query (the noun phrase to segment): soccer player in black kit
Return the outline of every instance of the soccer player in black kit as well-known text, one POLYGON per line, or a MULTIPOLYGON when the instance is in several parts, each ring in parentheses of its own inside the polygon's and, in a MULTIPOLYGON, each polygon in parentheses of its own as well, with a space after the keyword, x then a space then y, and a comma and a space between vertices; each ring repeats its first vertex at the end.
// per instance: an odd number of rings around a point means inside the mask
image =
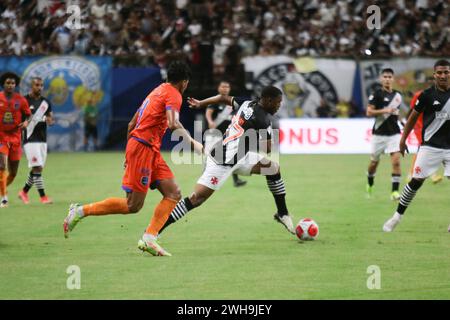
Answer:
MULTIPOLYGON (((209 105, 206 110, 205 115, 208 125, 209 129, 205 137, 205 147, 212 145, 219 140, 221 140, 231 122, 233 114, 233 107, 229 105, 223 103, 221 104, 209 105)), ((218 88, 218 92, 219 94, 228 96, 230 94, 231 88, 229 81, 220 81, 218 88)), ((247 182, 241 179, 234 173, 232 174, 234 186, 237 187, 244 186, 247 182)))
POLYGON ((374 92, 369 98, 366 116, 375 117, 375 122, 372 131, 372 140, 371 161, 368 167, 367 179, 368 179, 366 190, 368 198, 372 195, 375 175, 380 159, 381 154, 385 152, 391 154, 392 172, 392 187, 391 200, 399 200, 400 196, 398 191, 401 178, 400 157, 399 147, 400 137, 400 128, 398 124, 398 120, 399 110, 402 103, 402 97, 400 93, 392 88, 394 77, 394 72, 391 68, 386 68, 381 71, 380 80, 382 87, 374 92))
POLYGON ((244 175, 260 174, 266 177, 268 187, 274 198, 277 210, 274 216, 275 220, 283 225, 290 233, 295 234, 292 218, 288 212, 285 199, 286 192, 284 182, 281 176, 279 164, 266 158, 258 153, 262 145, 257 144, 259 140, 266 144, 267 152, 270 153, 272 134, 272 129, 269 115, 275 114, 281 106, 282 93, 277 87, 269 86, 262 89, 261 99, 250 101, 239 101, 235 97, 219 95, 202 100, 188 98, 188 102, 192 108, 200 108, 211 104, 224 103, 233 106, 236 113, 225 135, 224 140, 217 143, 208 154, 206 168, 197 183, 191 196, 180 200, 173 210, 166 223, 160 231, 180 219, 191 210, 203 204, 215 191, 219 189, 232 173, 238 173, 244 175), (249 136, 255 134, 256 146, 251 143, 249 136))
MULTIPOLYGON (((406 140, 413 128, 420 114, 423 114, 423 118, 422 143, 419 149, 413 172, 412 180, 404 187, 397 209, 393 216, 383 226, 383 231, 391 233, 401 220, 404 213, 426 178, 433 174, 439 167, 442 163, 444 166, 444 175, 450 178, 450 88, 449 84, 450 76, 450 62, 446 60, 438 60, 434 66, 434 85, 423 91, 418 98, 415 106, 409 117, 404 129, 399 146, 402 156, 407 149, 406 140)), ((448 194, 446 198, 448 201, 448 194)))
POLYGON ((34 184, 39 193, 41 203, 46 204, 51 204, 52 200, 45 194, 44 185, 44 180, 42 176, 42 172, 47 158, 47 125, 53 124, 53 116, 50 102, 42 96, 43 80, 38 77, 34 77, 31 82, 31 92, 25 96, 29 104, 32 115, 29 126, 22 132, 23 148, 28 161, 28 165, 31 170, 28 175, 27 180, 23 188, 18 194, 23 203, 28 204, 29 200, 28 192, 34 184))

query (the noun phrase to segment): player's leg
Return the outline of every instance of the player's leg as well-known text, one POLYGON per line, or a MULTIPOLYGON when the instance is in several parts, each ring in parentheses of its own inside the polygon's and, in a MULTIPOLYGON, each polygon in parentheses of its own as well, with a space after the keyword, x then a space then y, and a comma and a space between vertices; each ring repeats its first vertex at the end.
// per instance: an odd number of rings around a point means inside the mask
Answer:
POLYGON ((419 150, 414 170, 414 174, 412 179, 403 189, 396 212, 394 214, 383 226, 383 231, 387 232, 391 232, 400 221, 403 215, 415 196, 417 192, 423 184, 424 180, 430 176, 434 172, 435 172, 443 160, 444 150, 435 148, 425 147, 421 147, 419 150))
POLYGON ((247 182, 247 181, 240 179, 238 175, 234 173, 232 174, 234 186, 237 187, 244 186, 247 182))
POLYGON ((391 153, 392 175, 391 174, 392 183, 391 200, 395 201, 400 199, 399 188, 400 183, 401 179, 401 172, 400 159, 401 155, 400 152, 394 152, 392 153, 391 153))
POLYGON ((179 220, 187 214, 191 210, 201 205, 217 190, 222 186, 233 171, 233 167, 218 165, 209 157, 206 160, 206 166, 201 176, 198 180, 193 192, 190 196, 180 200, 172 211, 164 226, 161 228, 160 233, 171 224, 179 220))
POLYGON ((8 157, 8 167, 7 186, 8 186, 12 183, 17 175, 20 160, 22 155, 22 151, 20 143, 18 144, 12 144, 10 145, 10 149, 8 157))
POLYGON ((28 168, 31 168, 24 186, 19 192, 18 195, 19 199, 21 199, 24 204, 28 204, 29 200, 28 193, 34 184, 34 176, 33 171, 32 169, 34 165, 33 162, 34 162, 33 153, 34 149, 32 144, 31 143, 27 143, 23 145, 23 149, 25 153, 28 163, 28 168))
POLYGON ((160 234, 166 228, 170 225, 176 222, 182 218, 190 211, 195 208, 200 206, 216 191, 204 185, 197 183, 192 194, 188 197, 186 197, 178 202, 168 218, 164 225, 159 232, 160 234))
POLYGON ((69 212, 63 224, 65 237, 68 237, 68 233, 73 230, 77 223, 86 217, 91 216, 98 216, 114 214, 128 214, 137 213, 143 206, 146 196, 148 190, 150 169, 152 154, 149 148, 134 140, 130 140, 127 145, 126 158, 126 166, 124 176, 122 182, 122 187, 127 193, 127 198, 108 198, 99 202, 83 205, 75 204, 71 204, 69 208, 69 212))
POLYGON ((3 145, 0 145, 0 199, 0 208, 9 206, 8 205, 7 190, 6 167, 7 169, 7 157, 8 151, 6 145, 1 144, 3 145))
MULTIPOLYGON (((270 190, 274 198, 277 209, 277 213, 274 215, 274 219, 284 225, 289 232, 295 234, 295 231, 291 216, 289 214, 285 200, 286 192, 284 182, 281 176, 279 164, 261 156, 257 163, 248 168, 245 166, 241 167, 237 172, 245 175, 248 169, 250 174, 257 174, 265 176, 269 190, 270 190)), ((249 153, 249 157, 253 157, 256 155, 249 153)), ((251 164, 253 161, 249 161, 251 164)))
POLYGON ((372 138, 371 149, 371 159, 367 171, 367 178, 366 193, 368 198, 372 197, 374 183, 376 172, 380 159, 381 154, 383 153, 386 147, 386 144, 383 137, 375 135, 374 134, 372 138))

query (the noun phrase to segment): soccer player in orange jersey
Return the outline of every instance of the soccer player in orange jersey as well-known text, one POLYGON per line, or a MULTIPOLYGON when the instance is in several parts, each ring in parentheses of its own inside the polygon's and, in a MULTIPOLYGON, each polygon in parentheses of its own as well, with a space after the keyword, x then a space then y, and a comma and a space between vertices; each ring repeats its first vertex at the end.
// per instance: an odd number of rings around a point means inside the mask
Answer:
MULTIPOLYGON (((423 144, 422 143, 423 118, 423 114, 421 114, 418 118, 413 130, 419 145, 423 144)), ((417 100, 420 95, 423 91, 424 90, 418 90, 414 95, 410 103, 411 112, 413 110, 417 102, 417 100)), ((434 184, 441 182, 443 180, 443 176, 436 173, 432 175, 431 179, 434 184)), ((417 158, 417 154, 418 153, 414 154, 412 164, 410 170, 409 178, 408 181, 412 177, 415 164, 417 158)), ((430 79, 433 80, 433 78, 430 79)))
POLYGON ((125 171, 122 182, 122 187, 126 192, 126 198, 109 198, 99 202, 85 205, 71 204, 67 216, 64 221, 64 233, 66 238, 80 220, 90 216, 95 216, 111 214, 125 214, 136 213, 142 208, 149 187, 158 189, 163 196, 163 198, 156 207, 152 218, 142 238, 138 244, 139 249, 146 251, 154 255, 165 256, 171 256, 156 242, 158 232, 165 223, 171 212, 181 198, 181 194, 172 172, 160 154, 160 149, 162 138, 167 128, 174 130, 178 129, 184 139, 188 139, 192 147, 198 152, 202 152, 203 147, 201 143, 195 141, 183 127, 179 120, 179 114, 182 103, 182 95, 188 85, 190 73, 189 68, 186 64, 180 61, 174 61, 167 68, 167 81, 156 88, 147 96, 129 124, 128 129, 128 139, 125 157, 125 171))
POLYGON ((4 89, 0 93, 0 195, 1 199, 0 208, 8 207, 7 185, 11 184, 16 176, 21 156, 21 133, 22 129, 26 128, 28 124, 28 119, 31 113, 27 100, 21 95, 14 90, 20 84, 20 78, 15 73, 9 72, 5 72, 0 78, 0 83, 4 89), (6 178, 6 168, 8 168, 8 175, 6 178))

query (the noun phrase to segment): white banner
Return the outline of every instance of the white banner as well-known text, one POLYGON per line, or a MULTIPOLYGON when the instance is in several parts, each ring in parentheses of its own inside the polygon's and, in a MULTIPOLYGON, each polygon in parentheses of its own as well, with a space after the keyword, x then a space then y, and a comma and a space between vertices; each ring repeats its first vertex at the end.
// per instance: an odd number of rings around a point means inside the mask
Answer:
MULTIPOLYGON (((280 152, 284 154, 366 154, 370 154, 371 146, 373 119, 280 119, 280 152)), ((412 132, 407 141, 408 147, 411 152, 416 152, 417 148, 417 140, 412 132)))

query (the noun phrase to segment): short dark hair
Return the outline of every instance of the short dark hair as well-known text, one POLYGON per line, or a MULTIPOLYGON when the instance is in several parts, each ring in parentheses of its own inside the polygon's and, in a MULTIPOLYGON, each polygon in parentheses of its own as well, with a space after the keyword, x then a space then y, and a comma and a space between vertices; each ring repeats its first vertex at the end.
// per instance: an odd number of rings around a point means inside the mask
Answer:
POLYGON ((445 66, 443 67, 449 66, 450 68, 450 62, 448 60, 444 59, 441 59, 437 61, 436 62, 434 65, 434 70, 439 66, 445 66))
POLYGON ((0 78, 0 85, 3 87, 7 79, 14 79, 15 81, 16 86, 18 86, 20 82, 20 77, 16 74, 12 72, 8 71, 4 73, 3 73, 0 78))
POLYGON ((394 70, 391 68, 386 68, 382 69, 382 70, 380 74, 387 73, 392 73, 390 74, 394 75, 394 70))
POLYGON ((177 83, 183 80, 189 80, 191 74, 189 66, 184 62, 179 60, 175 60, 170 63, 169 64, 167 68, 167 81, 171 83, 177 83))
POLYGON ((262 98, 275 98, 281 96, 282 94, 281 90, 274 86, 267 86, 263 88, 261 95, 262 98))
POLYGON ((41 77, 35 76, 31 78, 31 81, 35 81, 35 80, 39 81, 43 81, 43 79, 41 77))

